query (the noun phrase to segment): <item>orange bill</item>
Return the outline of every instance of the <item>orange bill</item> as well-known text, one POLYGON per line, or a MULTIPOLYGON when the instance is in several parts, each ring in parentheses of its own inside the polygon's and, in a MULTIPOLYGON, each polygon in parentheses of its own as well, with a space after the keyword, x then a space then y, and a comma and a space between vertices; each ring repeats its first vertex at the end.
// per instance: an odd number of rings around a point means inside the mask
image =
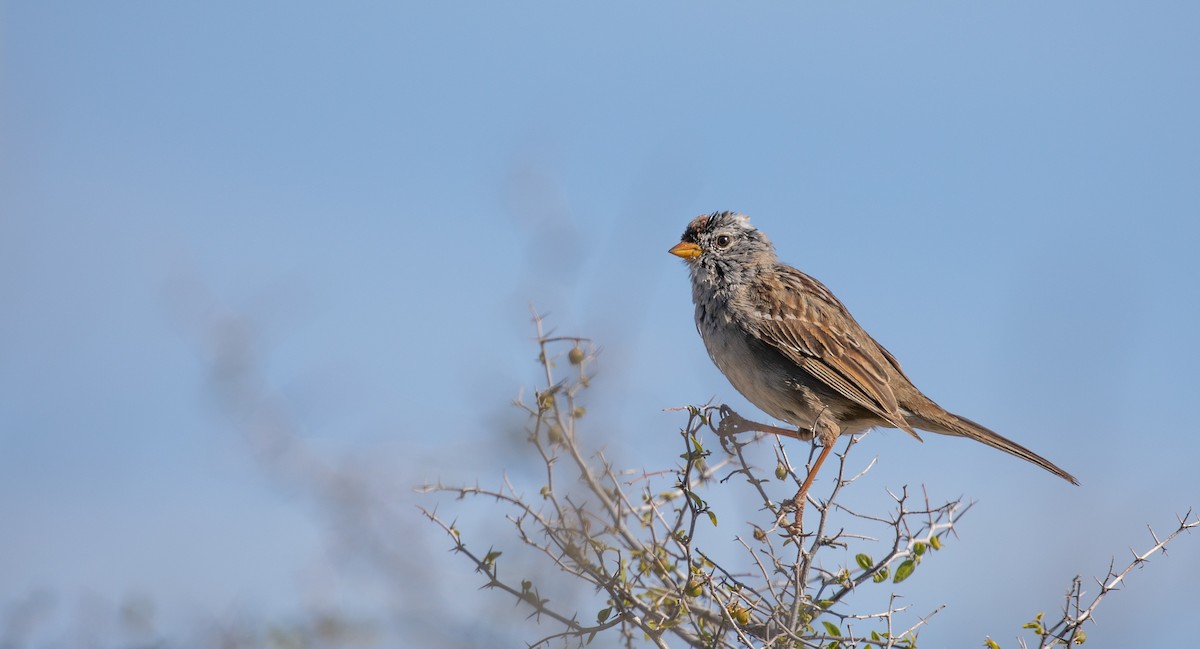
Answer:
POLYGON ((702 252, 700 247, 697 244, 689 242, 680 242, 668 250, 668 252, 685 259, 690 259, 700 256, 702 252))

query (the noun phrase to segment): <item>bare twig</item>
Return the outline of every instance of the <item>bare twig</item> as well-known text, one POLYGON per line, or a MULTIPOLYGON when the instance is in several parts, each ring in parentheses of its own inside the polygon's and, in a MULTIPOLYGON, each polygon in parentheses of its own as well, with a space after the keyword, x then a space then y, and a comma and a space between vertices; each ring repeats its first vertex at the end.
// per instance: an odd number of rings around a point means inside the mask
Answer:
POLYGON ((1087 605, 1083 605, 1084 592, 1081 577, 1075 576, 1067 592, 1061 618, 1048 628, 1042 624, 1043 614, 1039 613, 1025 628, 1031 629, 1038 636, 1041 649, 1084 643, 1086 636, 1082 627, 1087 621, 1092 620, 1097 607, 1112 592, 1120 589, 1125 580, 1134 569, 1142 566, 1156 553, 1161 552, 1165 555, 1168 544, 1182 534, 1200 526, 1200 517, 1193 517, 1193 511, 1189 509, 1183 516, 1177 518, 1177 525, 1171 533, 1161 538, 1148 525, 1148 530, 1154 543, 1150 548, 1140 553, 1131 549, 1132 560, 1118 573, 1115 560, 1111 561, 1105 579, 1095 581, 1100 589, 1087 605))

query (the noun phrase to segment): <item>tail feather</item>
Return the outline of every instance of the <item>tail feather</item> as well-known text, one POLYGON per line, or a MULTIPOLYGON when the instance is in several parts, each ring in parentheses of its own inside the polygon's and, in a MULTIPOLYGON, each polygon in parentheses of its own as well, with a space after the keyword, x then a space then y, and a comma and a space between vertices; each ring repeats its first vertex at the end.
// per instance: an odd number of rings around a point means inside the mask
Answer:
POLYGON ((935 414, 914 414, 907 419, 914 427, 941 434, 967 437, 1035 464, 1075 485, 1079 484, 1075 477, 1045 458, 1023 446, 998 434, 975 422, 943 410, 935 414))

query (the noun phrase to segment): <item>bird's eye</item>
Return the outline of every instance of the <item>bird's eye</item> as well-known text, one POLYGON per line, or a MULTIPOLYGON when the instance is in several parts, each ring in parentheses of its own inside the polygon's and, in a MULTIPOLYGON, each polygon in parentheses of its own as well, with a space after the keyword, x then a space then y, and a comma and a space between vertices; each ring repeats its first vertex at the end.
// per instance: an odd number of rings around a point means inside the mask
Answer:
POLYGON ((728 235, 720 235, 716 238, 715 242, 718 248, 726 248, 730 246, 732 242, 732 238, 728 235))

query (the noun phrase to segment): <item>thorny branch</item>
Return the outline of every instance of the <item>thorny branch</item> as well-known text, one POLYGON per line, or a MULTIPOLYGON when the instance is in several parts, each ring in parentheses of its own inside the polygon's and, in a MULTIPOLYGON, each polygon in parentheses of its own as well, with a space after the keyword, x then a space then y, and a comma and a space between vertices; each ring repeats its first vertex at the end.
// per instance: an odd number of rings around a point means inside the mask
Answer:
POLYGON ((581 443, 579 423, 585 411, 578 400, 589 384, 595 352, 586 338, 547 335, 534 314, 544 383, 530 401, 518 397, 516 405, 529 415, 528 440, 545 467, 545 478, 537 498, 528 498, 506 480, 496 489, 429 484, 424 490, 464 497, 487 497, 506 505, 519 542, 545 557, 556 569, 592 585, 600 596, 594 625, 579 621, 588 614, 558 608, 540 593, 533 577, 508 581, 497 570, 501 551, 473 551, 457 527, 426 508, 423 513, 451 537, 454 551, 468 559, 487 580, 484 586, 508 593, 540 621, 559 627, 532 646, 586 644, 598 633, 617 632, 626 646, 757 647, 915 647, 917 630, 936 610, 908 625, 894 624, 907 607, 891 605, 885 610, 866 614, 843 608, 849 595, 867 583, 902 582, 937 549, 969 506, 956 501, 934 506, 924 492, 917 500, 905 489, 894 497, 894 511, 887 517, 867 517, 835 504, 836 498, 871 467, 852 469, 846 457, 861 437, 850 437, 839 454, 837 476, 828 492, 807 497, 816 522, 806 534, 787 519, 799 513, 791 496, 779 492, 777 482, 800 486, 808 472, 793 465, 781 440, 771 435, 776 462, 773 478, 765 475, 747 450, 764 443, 764 434, 722 435, 717 422, 737 415, 727 408, 708 405, 675 409, 688 417, 680 432, 680 465, 668 470, 617 472, 603 454, 581 443), (697 541, 718 526, 718 516, 705 499, 710 488, 733 489, 743 479, 767 518, 748 537, 736 536, 743 559, 716 558, 700 550, 697 541), (879 543, 863 529, 886 530, 887 543, 879 559, 847 550, 879 543), (568 379, 555 375, 565 347, 570 371, 568 379), (716 436, 725 454, 715 453, 705 446, 708 436, 716 436))
MULTIPOLYGON (((899 585, 955 535, 955 525, 973 504, 954 500, 935 505, 925 490, 890 492, 892 507, 885 516, 858 512, 838 500, 875 464, 853 465, 847 457, 863 436, 849 436, 837 457, 837 476, 826 489, 796 490, 805 480, 814 457, 812 446, 804 468, 795 465, 787 453, 797 442, 758 432, 729 407, 708 405, 671 409, 688 417, 680 431, 681 453, 676 467, 617 471, 602 452, 585 445, 579 426, 585 410, 579 400, 590 381, 589 369, 597 354, 586 338, 546 335, 541 318, 533 314, 544 383, 529 402, 519 396, 515 404, 529 416, 528 440, 546 469, 537 498, 529 498, 505 478, 497 489, 431 484, 422 489, 466 498, 486 497, 506 506, 518 540, 561 572, 592 586, 597 594, 595 623, 580 621, 591 613, 558 607, 542 594, 532 575, 513 581, 500 576, 500 550, 475 551, 457 527, 427 508, 421 511, 451 538, 453 551, 467 558, 486 579, 484 587, 507 592, 538 621, 556 628, 530 646, 584 646, 600 633, 620 635, 622 646, 788 648, 916 647, 918 632, 942 606, 915 617, 893 591, 884 610, 866 613, 853 607, 855 592, 878 584, 899 585), (719 525, 717 513, 706 500, 717 489, 752 500, 762 515, 735 538, 734 554, 701 552, 699 541, 719 525), (767 447, 774 453, 774 473, 765 472, 759 463, 767 447), (570 372, 566 379, 555 374, 565 346, 570 372), (712 436, 719 442, 720 452, 707 448, 712 436), (787 492, 805 494, 803 503, 787 492)), ((1061 619, 1047 628, 1040 613, 1026 628, 1035 630, 1042 649, 1083 643, 1083 627, 1105 596, 1121 586, 1128 574, 1182 533, 1200 525, 1189 510, 1172 533, 1161 539, 1151 530, 1154 545, 1117 573, 1112 564, 1095 597, 1085 605, 1081 578, 1074 579, 1061 619)))
MULTIPOLYGON (((1131 548, 1132 560, 1118 573, 1115 558, 1111 561, 1105 578, 1095 580, 1099 590, 1085 607, 1084 600, 1083 579, 1079 576, 1075 577, 1066 594, 1062 617, 1052 625, 1047 627, 1043 623, 1044 614, 1040 613, 1024 626, 1038 636, 1038 646, 1042 649, 1082 644, 1086 641, 1086 634, 1083 630, 1083 625, 1093 618, 1094 611, 1105 597, 1114 591, 1119 590, 1128 575, 1136 568, 1141 568, 1156 552, 1166 553, 1167 545, 1178 536, 1200 526, 1200 516, 1193 516, 1193 511, 1189 510, 1182 516, 1177 518, 1177 525, 1171 533, 1161 538, 1148 526, 1147 528, 1154 543, 1150 548, 1139 554, 1131 548)), ((1019 643, 1023 649, 1026 645, 1022 638, 1019 643)))

